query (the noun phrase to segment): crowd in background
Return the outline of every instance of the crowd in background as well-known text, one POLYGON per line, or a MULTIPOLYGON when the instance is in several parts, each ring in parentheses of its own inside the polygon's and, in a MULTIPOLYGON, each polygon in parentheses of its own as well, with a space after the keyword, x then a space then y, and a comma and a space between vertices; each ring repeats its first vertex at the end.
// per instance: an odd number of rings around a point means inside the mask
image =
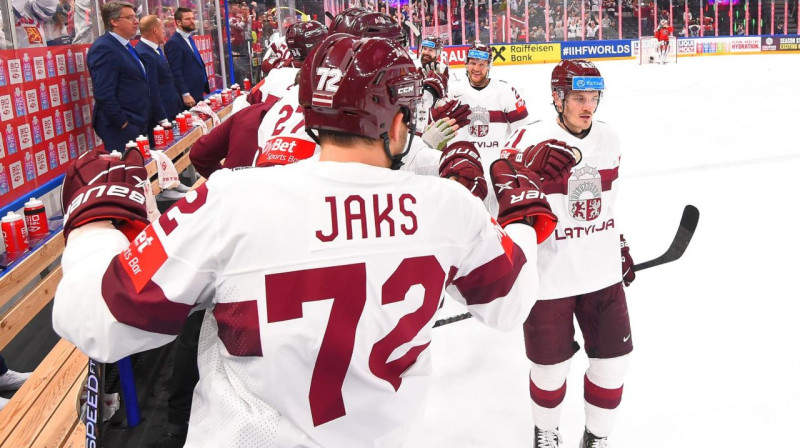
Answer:
MULTIPOLYGON (((411 21, 415 26, 428 32, 438 23, 440 35, 450 44, 462 44, 462 26, 464 38, 468 43, 476 39, 485 42, 532 42, 599 39, 636 38, 641 36, 652 36, 662 18, 674 27, 674 35, 688 37, 701 36, 758 34, 758 0, 741 1, 731 6, 722 0, 716 5, 706 0, 642 0, 638 3, 634 0, 566 0, 562 1, 530 0, 491 0, 491 20, 486 0, 453 0, 447 1, 413 0, 407 3, 400 3, 378 1, 377 7, 402 21, 411 21)), ((772 16, 772 0, 761 0, 761 34, 797 34, 797 1, 787 0, 788 30, 784 30, 784 0, 775 0, 775 20, 773 29, 772 16)), ((374 9, 376 0, 347 0, 345 7, 361 6, 374 9)))

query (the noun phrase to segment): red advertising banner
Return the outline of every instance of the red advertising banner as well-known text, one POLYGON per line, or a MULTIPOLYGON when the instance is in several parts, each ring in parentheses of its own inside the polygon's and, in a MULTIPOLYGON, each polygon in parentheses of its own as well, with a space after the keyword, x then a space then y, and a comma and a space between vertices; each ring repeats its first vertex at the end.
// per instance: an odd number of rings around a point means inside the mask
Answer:
POLYGON ((92 85, 86 61, 86 56, 90 45, 73 45, 0 51, 0 159, 0 205, 7 204, 63 173, 69 161, 76 158, 80 154, 101 144, 92 127, 92 85))
POLYGON ((210 89, 212 92, 217 89, 224 88, 221 85, 217 86, 216 78, 214 75, 213 50, 212 35, 195 35, 194 40, 205 66, 210 89))

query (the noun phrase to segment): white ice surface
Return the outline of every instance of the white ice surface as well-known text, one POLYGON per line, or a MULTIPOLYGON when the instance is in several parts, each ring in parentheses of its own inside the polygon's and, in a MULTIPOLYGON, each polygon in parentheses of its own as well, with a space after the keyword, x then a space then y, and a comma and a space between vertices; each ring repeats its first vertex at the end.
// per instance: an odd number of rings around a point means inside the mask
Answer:
MULTIPOLYGON (((695 204, 702 214, 690 248, 680 261, 641 272, 627 292, 633 330, 634 350, 616 428, 609 440, 613 448, 800 446, 796 428, 800 421, 800 288, 800 232, 792 226, 797 223, 800 174, 798 54, 681 58, 678 64, 639 66, 633 61, 598 62, 608 88, 595 117, 616 127, 622 142, 618 224, 628 240, 635 262, 645 261, 661 254, 673 239, 684 204, 695 204)), ((500 334, 469 319, 437 329, 432 347, 435 373, 423 428, 407 445, 414 448, 531 447, 533 436, 527 378, 528 370, 521 330, 500 334)), ((548 89, 552 64, 492 68, 491 76, 507 80, 524 92, 531 115, 550 120, 553 116, 548 89)), ((565 447, 576 447, 583 428, 582 376, 588 363, 582 350, 573 359, 561 427, 565 447)), ((461 311, 451 306, 441 317, 461 311)))

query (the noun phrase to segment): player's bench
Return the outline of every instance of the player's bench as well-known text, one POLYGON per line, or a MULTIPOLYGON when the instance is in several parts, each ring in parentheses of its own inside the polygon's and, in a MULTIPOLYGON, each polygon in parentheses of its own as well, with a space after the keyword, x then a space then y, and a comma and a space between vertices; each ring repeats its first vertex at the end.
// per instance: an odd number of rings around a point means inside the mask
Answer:
MULTIPOLYGON (((70 343, 62 339, 56 344, 0 413, 0 447, 81 447, 85 444, 86 428, 78 417, 78 401, 87 373, 88 357, 70 343)), ((0 309, 10 305, 0 317, 0 350, 6 347, 35 316, 53 299, 56 288, 62 276, 61 266, 57 264, 64 248, 62 232, 58 230, 39 243, 27 254, 0 277, 0 309), (16 303, 9 304, 17 296, 16 303)), ((202 134, 200 127, 195 129, 165 151, 180 173, 190 166, 189 153, 192 145, 202 134)), ((161 191, 158 183, 155 162, 149 162, 146 169, 152 181, 153 193, 157 194, 161 191)), ((221 119, 230 113, 231 105, 217 113, 221 119)), ((211 128, 211 119, 206 124, 211 128)))

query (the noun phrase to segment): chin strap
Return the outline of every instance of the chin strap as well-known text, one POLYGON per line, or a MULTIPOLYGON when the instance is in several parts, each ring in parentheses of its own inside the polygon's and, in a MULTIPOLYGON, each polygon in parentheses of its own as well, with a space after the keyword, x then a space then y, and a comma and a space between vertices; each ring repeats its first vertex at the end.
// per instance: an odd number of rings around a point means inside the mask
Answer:
POLYGON ((408 141, 406 148, 402 153, 396 155, 392 155, 390 149, 388 133, 383 133, 381 136, 384 146, 384 151, 387 157, 390 159, 391 163, 390 169, 395 170, 399 170, 404 164, 402 160, 410 151, 411 144, 414 138, 415 126, 411 125, 413 126, 409 126, 408 141))

